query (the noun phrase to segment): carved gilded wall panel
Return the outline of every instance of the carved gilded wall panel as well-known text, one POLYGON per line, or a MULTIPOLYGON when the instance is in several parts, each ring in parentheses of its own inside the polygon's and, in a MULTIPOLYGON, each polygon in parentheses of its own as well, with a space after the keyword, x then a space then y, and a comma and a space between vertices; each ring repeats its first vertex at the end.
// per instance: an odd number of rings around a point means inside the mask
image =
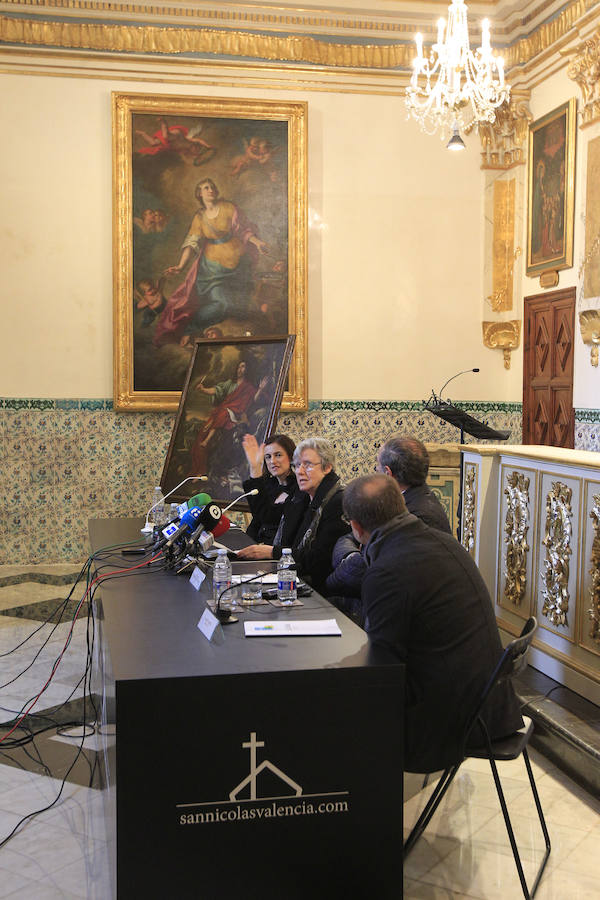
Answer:
POLYGON ((498 572, 498 605, 526 620, 532 613, 532 600, 534 581, 533 574, 533 552, 535 515, 533 511, 535 507, 537 479, 535 469, 505 465, 501 466, 499 526, 498 572))
POLYGON ((510 171, 487 170, 485 174, 484 215, 484 292, 485 304, 483 318, 488 318, 490 313, 501 315, 515 309, 515 268, 522 253, 518 237, 523 233, 524 211, 525 181, 526 170, 524 166, 518 166, 510 171))
POLYGON ((482 148, 482 169, 508 169, 526 162, 528 125, 533 118, 529 108, 529 91, 511 91, 510 101, 504 103, 497 109, 494 122, 480 124, 478 131, 482 148))
POLYGON ((581 90, 582 102, 580 111, 581 121, 581 127, 588 125, 600 118, 600 28, 590 39, 584 41, 577 47, 575 56, 571 61, 567 70, 568 76, 578 84, 581 90))
POLYGON ((492 252, 492 275, 493 295, 495 299, 494 311, 511 310, 513 306, 514 235, 515 219, 515 192, 516 180, 512 178, 508 180, 498 180, 494 182, 493 196, 494 218, 494 231, 492 252))
POLYGON ((549 447, 516 445, 494 448, 470 445, 465 455, 471 465, 478 467, 479 477, 477 514, 477 563, 494 600, 494 610, 500 628, 515 637, 520 633, 528 616, 536 615, 540 626, 536 636, 535 667, 556 680, 573 688, 595 703, 600 703, 600 454, 549 447))
POLYGON ((476 549, 477 527, 476 528, 478 476, 477 466, 471 463, 466 463, 464 467, 464 473, 462 507, 461 542, 469 554, 475 559, 476 549))
POLYGON ((504 532, 506 545, 504 599, 515 606, 520 607, 524 599, 527 585, 527 555, 530 549, 527 539, 529 527, 529 489, 530 479, 522 473, 515 471, 508 475, 507 482, 504 492, 507 497, 507 512, 504 525, 504 532))
POLYGON ((582 647, 600 656, 600 481, 585 481, 583 491, 582 525, 583 529, 581 560, 581 584, 578 635, 578 641, 582 647))
POLYGON ((541 477, 539 504, 539 522, 537 616, 541 627, 550 629, 568 639, 575 640, 579 571, 577 560, 577 552, 579 537, 579 517, 581 502, 581 481, 546 472, 541 477))
POLYGON ((600 195, 597 187, 600 182, 600 136, 588 141, 587 148, 586 194, 585 221, 585 254, 582 266, 583 282, 583 306, 587 305, 584 301, 600 298, 600 195))

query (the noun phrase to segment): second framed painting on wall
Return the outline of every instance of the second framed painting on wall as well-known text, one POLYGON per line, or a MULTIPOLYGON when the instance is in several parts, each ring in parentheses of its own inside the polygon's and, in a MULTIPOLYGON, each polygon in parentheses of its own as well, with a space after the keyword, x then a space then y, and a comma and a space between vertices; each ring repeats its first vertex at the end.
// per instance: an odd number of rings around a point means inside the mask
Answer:
MULTIPOLYGON (((183 500, 189 495, 176 493, 172 490, 185 478, 191 475, 207 475, 207 481, 204 487, 215 501, 229 502, 240 496, 244 489, 243 481, 251 475, 243 447, 244 436, 250 434, 260 444, 273 432, 279 412, 284 385, 288 373, 294 345, 294 336, 257 338, 247 337, 232 340, 200 339, 195 342, 161 478, 161 488, 175 499, 183 500)), ((237 509, 248 508, 243 502, 237 509)))
POLYGON ((177 410, 195 340, 295 334, 295 351, 283 399, 284 409, 304 409, 307 403, 306 358, 306 103, 113 93, 114 313, 114 404, 118 410, 177 410))
POLYGON ((571 267, 573 263, 574 210, 575 152, 576 128, 576 100, 572 99, 529 125, 527 261, 526 275, 534 276, 548 270, 558 270, 571 267))

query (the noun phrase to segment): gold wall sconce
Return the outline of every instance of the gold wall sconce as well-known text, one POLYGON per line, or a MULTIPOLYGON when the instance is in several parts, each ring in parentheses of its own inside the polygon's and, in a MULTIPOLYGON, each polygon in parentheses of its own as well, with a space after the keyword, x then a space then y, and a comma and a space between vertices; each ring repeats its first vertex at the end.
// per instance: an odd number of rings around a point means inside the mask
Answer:
POLYGON ((582 339, 586 345, 591 345, 591 350, 590 359, 592 366, 598 367, 599 357, 600 333, 600 309, 590 309, 579 312, 579 320, 582 339))
POLYGON ((520 320, 510 320, 508 321, 482 322, 483 338, 484 346, 491 349, 501 349, 503 353, 505 369, 510 369, 511 361, 511 351, 519 347, 520 339, 520 330, 521 324, 520 320))

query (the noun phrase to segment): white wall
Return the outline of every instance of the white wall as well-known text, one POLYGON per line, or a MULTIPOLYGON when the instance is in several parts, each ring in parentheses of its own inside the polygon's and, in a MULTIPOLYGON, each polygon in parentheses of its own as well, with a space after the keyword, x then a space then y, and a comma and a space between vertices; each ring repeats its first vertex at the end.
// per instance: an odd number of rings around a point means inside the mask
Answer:
MULTIPOLYGON (((0 189, 0 250, 6 315, 0 339, 4 370, 0 395, 23 397, 108 397, 112 395, 112 270, 111 91, 300 99, 309 103, 309 203, 312 223, 309 238, 309 396, 313 399, 422 399, 459 369, 481 364, 481 204, 482 182, 477 138, 469 138, 466 154, 448 154, 439 139, 422 135, 415 124, 407 121, 402 98, 354 93, 272 91, 213 86, 198 89, 148 82, 13 74, 1 76, 5 121, 11 123, 10 136, 0 147, 3 177, 0 189)), ((490 400, 519 399, 508 396, 494 366, 486 366, 478 378, 460 379, 453 397, 490 400)))

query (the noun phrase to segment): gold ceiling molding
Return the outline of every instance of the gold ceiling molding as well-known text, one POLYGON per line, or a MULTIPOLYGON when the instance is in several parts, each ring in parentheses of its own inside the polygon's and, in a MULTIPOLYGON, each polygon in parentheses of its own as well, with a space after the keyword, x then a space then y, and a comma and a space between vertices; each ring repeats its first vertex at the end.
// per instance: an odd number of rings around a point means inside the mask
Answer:
MULTIPOLYGON (((102 0, 41 0, 3 0, 3 5, 35 8, 39 12, 41 6, 47 16, 51 9, 86 14, 100 12, 105 19, 109 15, 114 19, 125 16, 166 21, 183 18, 217 22, 256 25, 254 26, 289 28, 295 26, 329 29, 393 32, 415 32, 415 24, 377 19, 350 18, 347 12, 337 17, 329 11, 302 9, 271 12, 262 7, 259 12, 251 6, 238 6, 234 9, 207 8, 205 4, 189 6, 167 6, 154 4, 150 6, 138 3, 109 3, 102 0)), ((390 16, 395 13, 383 13, 390 16)))
POLYGON ((505 60, 507 70, 517 65, 523 65, 550 47, 562 38, 574 27, 591 6, 596 5, 590 0, 577 0, 565 9, 554 19, 542 25, 526 37, 518 41, 510 47, 503 48, 502 53, 505 60))
POLYGON ((600 118, 600 28, 592 37, 578 45, 575 49, 575 56, 568 65, 567 72, 568 76, 578 84, 582 93, 581 122, 581 127, 588 125, 600 118))
POLYGON ((363 70, 317 67, 306 64, 292 64, 281 66, 267 61, 253 61, 198 59, 174 59, 170 57, 141 57, 132 55, 40 48, 26 50, 20 47, 0 47, 0 74, 18 74, 45 77, 70 77, 97 80, 118 78, 125 82, 202 86, 262 89, 310 92, 402 97, 408 80, 406 73, 386 70, 363 70))
POLYGON ((2 16, 0 20, 0 42, 110 52, 169 54, 195 53, 294 62, 302 61, 325 66, 339 66, 355 68, 387 68, 408 67, 414 55, 414 47, 407 45, 336 44, 305 36, 272 36, 232 31, 158 27, 154 26, 104 25, 74 22, 46 22, 2 16))
MULTIPOLYGON (((264 27, 278 25, 278 14, 249 11, 208 10, 204 7, 186 8, 103 3, 96 0, 49 0, 43 13, 50 15, 64 11, 118 15, 152 15, 154 20, 181 17, 193 12, 199 17, 237 24, 238 30, 225 28, 179 27, 175 25, 102 24, 98 21, 84 22, 64 18, 54 21, 13 15, 0 15, 0 42, 19 45, 63 48, 96 52, 158 54, 178 56, 185 53, 210 54, 222 57, 235 57, 335 67, 374 69, 411 69, 415 51, 412 41, 380 44, 338 43, 308 35, 260 34, 239 30, 246 25, 264 27)), ((565 37, 598 0, 576 0, 554 19, 542 25, 528 36, 502 49, 506 68, 524 65, 565 37)), ((321 28, 353 28, 359 32, 376 30, 377 21, 314 18, 302 10, 299 15, 286 15, 281 25, 321 28)), ((385 23, 385 30, 403 34, 412 33, 416 25, 404 23, 385 23)), ((21 0, 16 6, 41 10, 37 0, 21 0)))

